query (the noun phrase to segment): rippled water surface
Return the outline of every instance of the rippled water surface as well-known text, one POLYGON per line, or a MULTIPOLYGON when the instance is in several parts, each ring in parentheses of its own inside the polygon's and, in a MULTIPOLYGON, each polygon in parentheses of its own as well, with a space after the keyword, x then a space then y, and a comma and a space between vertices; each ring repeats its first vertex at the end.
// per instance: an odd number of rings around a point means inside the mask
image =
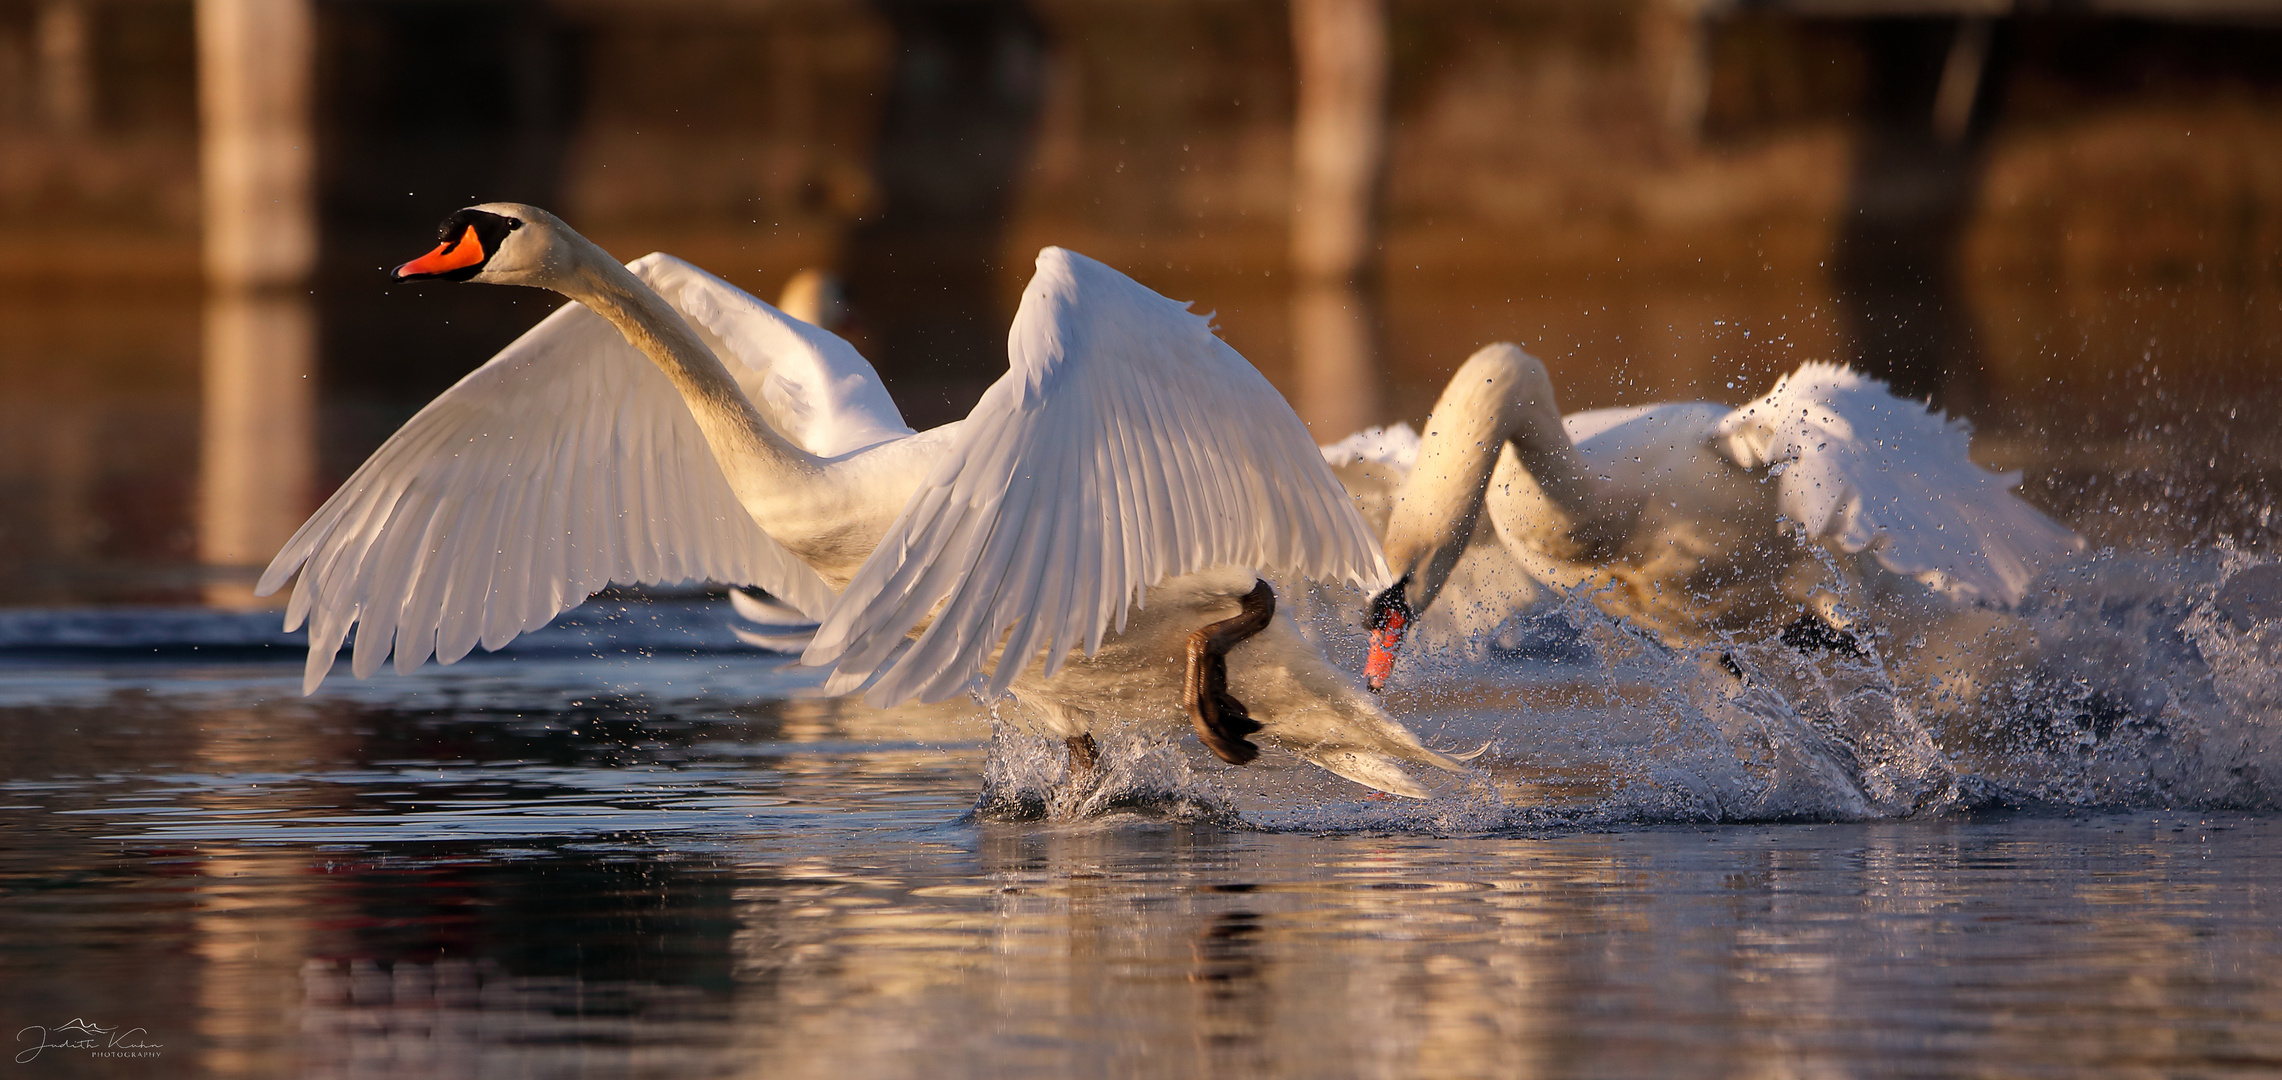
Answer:
POLYGON ((2282 822, 2261 799, 2260 755, 2184 764, 2192 694, 2061 716, 2075 742, 2008 753, 1943 742, 1932 805, 1863 814, 1875 732, 1841 716, 1809 724, 1851 739, 1853 770, 1787 769, 1803 739, 1764 733, 1813 709, 1753 702, 1799 682, 1766 675, 1749 692, 1643 679, 1607 650, 1583 670, 1508 658, 1492 684, 1396 699, 1431 740, 1497 739, 1482 775, 1422 803, 1375 799, 1299 764, 1230 771, 1177 743, 1132 735, 1107 748, 1118 800, 1042 819, 974 809, 987 772, 996 794, 1057 781, 1052 748, 1003 734, 974 705, 884 713, 798 696, 808 680, 728 647, 702 604, 593 612, 492 657, 298 695, 299 660, 262 615, 13 615, 0 626, 0 1010, 26 1076, 956 1076, 2263 1075, 2282 1068, 2282 822), (1708 767, 1703 733, 1735 732, 1737 710, 1761 718, 1764 754, 1726 748, 1749 767, 1708 767))

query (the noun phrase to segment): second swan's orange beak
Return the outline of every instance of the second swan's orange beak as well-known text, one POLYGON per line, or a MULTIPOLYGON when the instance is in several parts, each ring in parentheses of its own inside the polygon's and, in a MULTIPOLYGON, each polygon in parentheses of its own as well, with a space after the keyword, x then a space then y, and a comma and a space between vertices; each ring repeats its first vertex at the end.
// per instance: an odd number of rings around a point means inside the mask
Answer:
POLYGON ((458 239, 444 241, 429 253, 399 266, 392 273, 392 278, 399 281, 442 276, 483 262, 487 256, 474 226, 470 225, 458 239))
POLYGON ((1379 692, 1389 678, 1413 613, 1407 598, 1406 590, 1410 579, 1406 576, 1379 594, 1371 603, 1369 617, 1370 647, 1365 667, 1365 675, 1370 691, 1379 692))
POLYGON ((1385 624, 1371 631, 1369 652, 1365 668, 1366 681, 1371 691, 1380 691, 1390 676, 1407 627, 1407 619, 1399 613, 1389 618, 1385 624))

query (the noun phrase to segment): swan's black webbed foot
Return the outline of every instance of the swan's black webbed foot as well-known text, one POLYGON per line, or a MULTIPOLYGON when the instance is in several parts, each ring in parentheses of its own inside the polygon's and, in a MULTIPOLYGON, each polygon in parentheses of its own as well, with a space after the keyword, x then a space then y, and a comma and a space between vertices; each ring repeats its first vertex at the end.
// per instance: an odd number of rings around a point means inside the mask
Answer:
POLYGON ((1066 738, 1069 760, 1069 782, 1073 785, 1089 783, 1097 770, 1099 762, 1099 750, 1096 742, 1089 732, 1066 738))
POLYGON ((1257 758, 1259 749, 1244 736, 1261 730, 1262 724, 1250 718, 1246 706, 1226 692, 1226 654, 1231 648, 1263 630, 1274 616, 1275 594, 1263 579, 1241 601, 1240 614, 1193 631, 1188 640, 1184 701, 1193 726, 1201 741, 1224 761, 1241 766, 1257 758))
POLYGON ((1779 640, 1785 645, 1799 652, 1809 654, 1826 650, 1856 661, 1868 656, 1857 639, 1850 632, 1832 625, 1816 613, 1808 612, 1788 624, 1780 633, 1779 640))

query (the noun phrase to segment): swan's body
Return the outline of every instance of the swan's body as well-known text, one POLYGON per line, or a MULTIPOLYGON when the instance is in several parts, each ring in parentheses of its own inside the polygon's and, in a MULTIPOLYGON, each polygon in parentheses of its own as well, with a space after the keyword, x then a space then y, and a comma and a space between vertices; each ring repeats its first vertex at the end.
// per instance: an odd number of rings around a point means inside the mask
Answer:
MULTIPOLYGON (((831 668, 830 689, 869 687, 874 703, 1013 693, 1056 735, 1085 737, 1096 718, 1179 721, 1184 636, 1234 612, 1259 571, 1366 584, 1385 580, 1378 549, 1283 400, 1197 316, 1084 256, 1046 248, 1009 338, 1010 368, 965 421, 912 433, 868 364, 837 336, 797 321, 688 264, 657 254, 624 266, 540 209, 491 203, 453 216, 436 251, 397 273, 550 288, 574 300, 440 397, 392 437, 282 550, 260 583, 265 594, 301 572, 286 624, 311 621, 307 690, 321 682, 352 623, 360 622, 352 667, 361 678, 393 651, 400 670, 501 645, 610 583, 709 579, 764 588, 806 617, 804 663, 831 668)), ((1232 654, 1262 735, 1344 776, 1401 794, 1424 794, 1395 761, 1458 767, 1422 746, 1277 619, 1232 654)))
MULTIPOLYGON (((2081 546, 2080 539, 2011 493, 2019 474, 1991 474, 1969 460, 1965 427, 1894 396, 1879 382, 1835 365, 1809 363, 1743 408, 1694 401, 1559 415, 1544 365, 1513 345, 1483 348, 1453 376, 1406 464, 1402 437, 1377 436, 1376 459, 1400 478, 1389 495, 1384 551, 1399 582, 1374 606, 1381 651, 1374 656, 1372 682, 1382 681, 1404 626, 1383 624, 1426 609, 1455 580, 1479 625, 1533 605, 1553 590, 1583 593, 1607 613, 1634 621, 1674 644, 1693 644, 1721 631, 1767 632, 1810 614, 1837 627, 1850 621, 1844 609, 1865 595, 1903 595, 1950 604, 2016 605, 2042 565, 2081 546), (1475 526, 1485 510, 1493 528, 1486 537, 1475 526)), ((1363 456, 1359 445, 1329 449, 1334 459, 1363 456)))

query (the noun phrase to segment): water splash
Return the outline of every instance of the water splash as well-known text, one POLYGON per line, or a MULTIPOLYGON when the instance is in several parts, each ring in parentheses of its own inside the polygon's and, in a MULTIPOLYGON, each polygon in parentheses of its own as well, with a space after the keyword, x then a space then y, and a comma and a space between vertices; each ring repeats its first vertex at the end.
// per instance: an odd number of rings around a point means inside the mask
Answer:
POLYGON ((2282 630, 2282 566, 2245 553, 2222 549, 2167 558, 2109 553, 2048 574, 2038 597, 2009 622, 1984 621, 1977 633, 1927 639, 1904 666, 1903 682, 1918 690, 1944 744, 1996 800, 2065 806, 2267 808, 2282 804, 2278 778, 2276 637, 2282 630))
MULTIPOLYGON (((2106 552, 2048 572, 2021 609, 1904 613, 1863 638, 1860 656, 1767 639, 1727 639, 1698 650, 1674 650, 1575 599, 1542 606, 1467 647, 1412 652, 1388 707, 1435 747, 1459 751, 1494 742, 1474 777, 1441 779, 1435 800, 1377 799, 1270 746, 1260 762, 1235 770, 1209 758, 1188 739, 1105 730, 1099 782, 1071 786, 1062 741, 1001 724, 992 741, 976 818, 1060 822, 1123 817, 1225 821, 1276 829, 1452 834, 1659 822, 1895 819, 1999 805, 2054 809, 2275 809, 2282 795, 2282 558, 2220 541, 2167 551, 2106 552)), ((721 620, 717 606, 690 605, 578 631, 578 641, 406 677, 344 682, 325 693, 331 707, 443 703, 552 718, 633 710, 720 713, 784 697, 803 686, 744 653, 665 645, 636 633, 666 618, 721 620), (622 641, 631 648, 599 656, 593 641, 622 641)), ((248 627, 216 613, 158 619, 31 612, 0 617, 0 662, 12 665, 0 703, 123 710, 122 686, 167 708, 236 708, 251 699, 293 699, 264 706, 303 725, 318 705, 292 698, 291 657, 271 659, 248 646, 248 627)), ((1359 597, 1325 601, 1324 648, 1344 670, 1360 669, 1359 597)), ((847 706, 820 731, 900 735, 925 718, 847 706)), ((1310 596, 1291 589, 1295 612, 1310 596)))
POLYGON ((1472 683, 1470 690, 1415 696, 1404 715, 1447 740, 1489 737, 1499 740, 1484 764, 1504 792, 1509 827, 1698 821, 1875 820, 1990 807, 2272 809, 2282 801, 2282 563, 2238 550, 2186 556, 2097 555, 2048 573, 2022 609, 1921 612, 1863 640, 1859 650, 1729 637, 1697 650, 1674 650, 1577 600, 1558 609, 1560 655, 1419 658, 1434 669, 1426 684, 1472 683))
POLYGON ((982 790, 969 816, 982 820, 1015 821, 1073 821, 1117 814, 1186 821, 1233 821, 1236 815, 1223 792, 1193 770, 1183 752, 1165 737, 1141 733, 1097 733, 1098 757, 1091 777, 1074 775, 1064 740, 1038 733, 1028 725, 993 715, 990 750, 984 767, 982 790))

